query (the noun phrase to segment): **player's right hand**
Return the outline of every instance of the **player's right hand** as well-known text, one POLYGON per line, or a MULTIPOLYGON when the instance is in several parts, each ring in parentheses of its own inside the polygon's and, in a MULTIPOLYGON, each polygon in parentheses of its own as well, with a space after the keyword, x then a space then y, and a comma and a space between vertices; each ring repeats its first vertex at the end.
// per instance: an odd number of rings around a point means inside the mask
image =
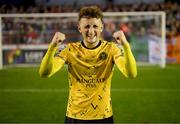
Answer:
POLYGON ((56 32, 51 42, 52 45, 57 46, 61 44, 65 39, 65 34, 64 34, 60 32, 56 32))

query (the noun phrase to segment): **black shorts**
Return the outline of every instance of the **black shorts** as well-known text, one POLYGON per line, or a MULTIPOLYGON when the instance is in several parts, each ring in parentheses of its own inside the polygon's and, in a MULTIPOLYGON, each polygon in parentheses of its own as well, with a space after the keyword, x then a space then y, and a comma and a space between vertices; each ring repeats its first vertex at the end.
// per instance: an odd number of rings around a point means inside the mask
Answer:
POLYGON ((106 123, 113 124, 114 123, 113 118, 113 116, 111 116, 111 117, 103 119, 95 120, 83 120, 75 119, 67 117, 65 119, 65 124, 79 123, 82 124, 82 123, 86 123, 97 124, 97 123, 101 124, 106 123))

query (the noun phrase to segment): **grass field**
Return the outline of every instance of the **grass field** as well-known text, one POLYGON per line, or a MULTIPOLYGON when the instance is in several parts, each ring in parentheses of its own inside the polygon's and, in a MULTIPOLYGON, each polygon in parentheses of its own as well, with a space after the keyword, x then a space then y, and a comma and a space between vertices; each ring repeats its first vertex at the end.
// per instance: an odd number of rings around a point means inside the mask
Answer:
MULTIPOLYGON (((161 69, 158 67, 138 67, 138 75, 136 79, 127 79, 123 77, 119 71, 115 67, 112 83, 112 99, 114 118, 116 123, 136 123, 134 122, 143 123, 147 122, 154 123, 171 123, 180 122, 180 65, 168 65, 166 69, 161 69)), ((68 87, 67 72, 66 68, 64 68, 51 78, 47 79, 41 79, 38 74, 38 68, 12 68, 10 69, 5 69, 0 71, 0 123, 15 123, 25 122, 32 123, 57 123, 64 122, 64 116, 65 116, 68 93, 68 87)))

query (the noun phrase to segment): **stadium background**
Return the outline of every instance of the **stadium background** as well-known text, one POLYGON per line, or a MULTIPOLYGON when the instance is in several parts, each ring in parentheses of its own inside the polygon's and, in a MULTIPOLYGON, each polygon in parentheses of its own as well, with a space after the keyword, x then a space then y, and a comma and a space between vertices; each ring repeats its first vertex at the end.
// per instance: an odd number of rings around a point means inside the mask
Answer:
MULTIPOLYGON (((166 12, 166 46, 167 50, 166 55, 166 60, 167 64, 166 68, 162 69, 158 66, 138 66, 138 77, 132 80, 124 78, 115 67, 112 85, 112 97, 115 122, 120 123, 144 123, 148 122, 153 123, 171 123, 180 122, 180 106, 179 108, 180 100, 179 96, 180 90, 179 78, 180 68, 179 64, 180 62, 180 15, 179 3, 174 1, 158 0, 130 0, 126 1, 122 0, 97 0, 95 1, 89 0, 31 0, 27 1, 19 0, 8 0, 4 1, 0 1, 0 14, 35 13, 58 13, 77 12, 81 6, 88 5, 97 5, 101 7, 104 12, 119 12, 154 11, 162 11, 166 12)), ((29 67, 23 68, 15 67, 5 68, 0 71, 0 123, 17 123, 21 122, 28 123, 59 123, 64 121, 64 119, 68 94, 68 90, 67 69, 65 67, 53 77, 48 79, 41 79, 38 75, 38 67, 34 67, 29 67)), ((53 25, 50 29, 51 35, 43 40, 36 40, 40 37, 38 33, 42 30, 33 25, 18 25, 18 23, 14 23, 9 19, 4 19, 4 25, 2 26, 4 30, 2 42, 3 45, 19 44, 23 44, 27 45, 32 44, 34 45, 47 44, 55 31, 58 31, 62 24, 53 25), (18 36, 13 35, 18 32, 18 36), (17 27, 21 29, 17 31, 17 27)), ((8 57, 2 60, 9 64, 13 64, 17 62, 16 60, 19 53, 19 49, 13 49, 7 53, 8 57)), ((120 25, 120 28, 128 32, 130 29, 129 25, 120 25)), ((75 30, 75 24, 67 24, 68 28, 75 30)), ((141 31, 136 30, 137 34, 141 31)))

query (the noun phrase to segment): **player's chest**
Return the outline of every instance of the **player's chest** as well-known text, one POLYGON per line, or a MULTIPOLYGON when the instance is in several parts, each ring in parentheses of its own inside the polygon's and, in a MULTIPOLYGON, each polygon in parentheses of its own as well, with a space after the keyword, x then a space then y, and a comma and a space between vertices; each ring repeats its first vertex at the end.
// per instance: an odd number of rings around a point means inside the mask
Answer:
POLYGON ((89 65, 87 64, 94 64, 92 65, 100 63, 102 64, 107 62, 109 58, 110 59, 111 58, 111 54, 107 51, 103 51, 104 50, 100 51, 82 51, 70 52, 68 56, 69 60, 71 63, 77 63, 75 64, 79 63, 83 64, 82 63, 89 65))

